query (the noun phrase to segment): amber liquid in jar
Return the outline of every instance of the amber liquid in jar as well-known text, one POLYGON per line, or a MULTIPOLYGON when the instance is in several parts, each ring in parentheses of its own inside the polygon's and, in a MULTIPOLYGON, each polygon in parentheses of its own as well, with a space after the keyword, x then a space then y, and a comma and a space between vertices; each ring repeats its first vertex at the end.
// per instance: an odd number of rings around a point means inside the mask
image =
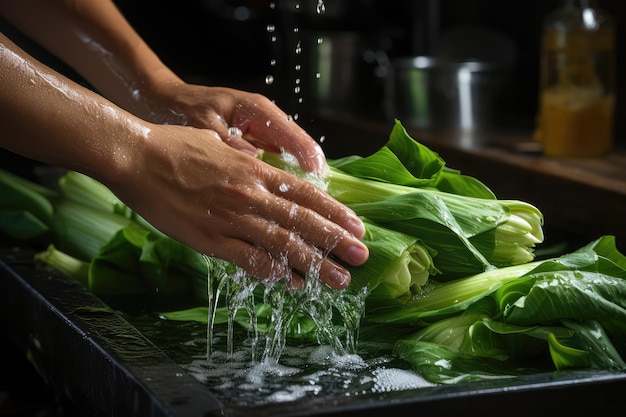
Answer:
POLYGON ((614 93, 613 92, 614 38, 613 28, 597 28, 592 31, 585 28, 571 28, 564 30, 561 24, 547 27, 543 35, 539 124, 537 134, 538 139, 543 143, 544 154, 551 156, 593 157, 605 154, 612 148, 613 134, 614 93))

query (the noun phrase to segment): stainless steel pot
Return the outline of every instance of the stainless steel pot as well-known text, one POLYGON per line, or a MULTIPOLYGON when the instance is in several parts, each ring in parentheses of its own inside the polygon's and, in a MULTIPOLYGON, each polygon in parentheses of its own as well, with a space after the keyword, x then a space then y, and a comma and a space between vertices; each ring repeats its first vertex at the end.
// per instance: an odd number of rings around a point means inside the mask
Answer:
POLYGON ((493 125, 493 119, 498 99, 505 89, 510 73, 508 68, 499 64, 473 61, 461 62, 447 62, 426 56, 400 58, 393 60, 385 85, 385 112, 388 119, 399 119, 405 125, 429 130, 476 131, 489 130, 493 125))

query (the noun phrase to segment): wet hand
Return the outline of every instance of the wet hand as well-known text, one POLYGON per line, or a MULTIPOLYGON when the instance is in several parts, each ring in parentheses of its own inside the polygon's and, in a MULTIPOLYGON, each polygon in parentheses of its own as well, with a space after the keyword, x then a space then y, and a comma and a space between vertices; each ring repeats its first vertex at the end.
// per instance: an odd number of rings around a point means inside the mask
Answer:
POLYGON ((325 157, 321 148, 296 122, 265 96, 227 88, 202 86, 178 82, 159 84, 158 93, 153 92, 150 97, 147 118, 156 123, 182 124, 199 128, 207 128, 217 132, 222 141, 237 149, 255 155, 258 148, 275 152, 286 151, 295 156, 304 170, 310 172, 314 171, 323 172, 327 167, 325 157))
POLYGON ((227 145, 211 130, 177 126, 155 125, 145 142, 146 147, 133 156, 133 177, 138 181, 109 186, 133 208, 163 232, 202 253, 229 261, 243 268, 246 272, 263 280, 289 279, 295 288, 301 287, 305 275, 314 275, 333 288, 343 288, 350 283, 349 271, 326 255, 331 254, 349 265, 360 265, 366 261, 368 254, 367 248, 359 239, 364 232, 363 224, 353 212, 310 183, 270 166, 251 156, 227 145))

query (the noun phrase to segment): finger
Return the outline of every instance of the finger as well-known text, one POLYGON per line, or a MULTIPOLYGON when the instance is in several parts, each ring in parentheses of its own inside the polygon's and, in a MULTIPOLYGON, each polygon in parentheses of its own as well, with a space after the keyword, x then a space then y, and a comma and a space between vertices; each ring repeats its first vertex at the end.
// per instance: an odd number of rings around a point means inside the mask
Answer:
MULTIPOLYGON (((281 247, 273 246, 275 241, 285 245, 293 243, 288 236, 280 237, 268 241, 267 237, 273 235, 272 225, 267 223, 269 221, 273 222, 290 233, 298 236, 301 240, 313 245, 323 251, 325 255, 332 253, 347 263, 356 266, 363 264, 367 259, 369 254, 366 246, 344 227, 312 210, 299 205, 270 193, 259 193, 258 195, 250 196, 252 205, 255 209, 254 221, 243 221, 243 215, 237 226, 240 230, 238 237, 263 246, 276 256, 279 252, 281 247)), ((295 262, 291 259, 292 264, 297 264, 301 271, 308 272, 302 269, 303 261, 295 262)), ((340 211, 351 212, 334 201, 340 211)), ((303 255, 307 255, 306 248, 299 248, 303 255)), ((354 216, 353 222, 361 222, 358 218, 354 216)), ((340 277, 336 277, 334 281, 341 281, 340 277)), ((341 217, 340 213, 336 217, 341 217)))
MULTIPOLYGON (((283 279, 287 280, 289 290, 301 290, 304 286, 304 280, 300 274, 292 269, 292 263, 300 265, 299 270, 312 269, 311 275, 320 279, 332 288, 338 289, 345 288, 350 282, 350 273, 328 259, 320 259, 314 248, 307 248, 308 255, 302 256, 305 244, 289 245, 291 250, 281 251, 277 254, 273 254, 259 246, 239 239, 230 239, 221 246, 219 250, 211 255, 231 262, 241 267, 249 274, 266 283, 276 282, 283 279), (317 263, 320 267, 311 267, 317 263), (309 261, 316 258, 314 262, 309 261), (295 251, 296 247, 301 248, 295 251)), ((269 240, 277 240, 285 237, 277 237, 275 232, 269 240)), ((267 243, 267 245, 276 247, 276 244, 267 243)), ((284 232, 278 232, 279 228, 274 230, 280 234, 284 232)))
POLYGON ((321 147, 305 131, 300 129, 294 122, 290 122, 298 131, 294 132, 293 129, 281 128, 275 125, 270 125, 270 127, 252 128, 244 136, 248 141, 258 147, 270 151, 277 152, 281 152, 285 151, 293 155, 297 160, 300 167, 306 172, 325 173, 328 168, 325 155, 321 147))
POLYGON ((223 142, 234 148, 256 157, 258 154, 258 148, 242 137, 244 135, 238 127, 229 127, 222 117, 216 114, 214 116, 215 121, 211 119, 209 123, 210 128, 216 132, 223 142))
MULTIPOLYGON (((316 225, 324 219, 336 224, 349 232, 357 238, 361 238, 365 232, 365 228, 360 218, 350 209, 336 200, 320 188, 304 180, 289 176, 292 181, 288 183, 285 179, 288 174, 272 178, 268 183, 269 191, 273 194, 296 205, 295 207, 288 205, 284 207, 280 217, 273 219, 281 224, 291 222, 290 230, 296 230, 298 222, 292 223, 299 218, 301 223, 316 225), (312 210, 317 216, 307 212, 312 210)), ((280 205, 281 201, 264 199, 265 205, 271 211, 271 203, 280 205)))
POLYGON ((333 288, 342 288, 348 285, 350 281, 350 274, 346 269, 336 263, 329 260, 326 256, 335 246, 337 242, 329 240, 323 243, 331 245, 326 251, 308 241, 304 240, 300 234, 284 228, 277 224, 261 220, 256 218, 247 228, 249 233, 247 237, 254 244, 265 249, 269 254, 272 260, 280 262, 304 276, 310 276, 318 278, 333 288))
POLYGON ((322 149, 318 143, 290 117, 264 96, 255 95, 254 103, 251 107, 241 106, 233 117, 230 125, 238 127, 244 132, 244 137, 254 144, 263 149, 275 151, 284 150, 294 155, 300 164, 301 168, 308 172, 324 172, 327 168, 326 159, 322 149))
POLYGON ((245 139, 240 136, 230 135, 223 141, 233 148, 241 151, 251 155, 252 156, 257 157, 258 153, 257 147, 252 144, 245 139))
POLYGON ((289 264, 282 259, 279 260, 264 249, 247 241, 236 238, 228 238, 215 250, 210 252, 210 256, 226 260, 242 268, 245 272, 254 277, 266 282, 275 282, 284 279, 291 280, 294 274, 289 266, 289 264))

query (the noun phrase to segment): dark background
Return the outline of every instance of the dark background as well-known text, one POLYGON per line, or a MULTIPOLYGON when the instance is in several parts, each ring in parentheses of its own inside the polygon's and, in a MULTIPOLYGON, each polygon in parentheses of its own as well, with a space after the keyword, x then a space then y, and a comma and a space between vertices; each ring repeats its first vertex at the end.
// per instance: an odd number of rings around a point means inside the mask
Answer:
MULTIPOLYGON (((513 54, 512 79, 497 107, 496 122, 501 125, 529 138, 534 130, 537 107, 541 29, 544 18, 560 4, 560 0, 503 1, 499 0, 423 0, 401 1, 379 0, 324 0, 325 14, 316 13, 317 0, 114 0, 124 15, 167 65, 186 81, 200 84, 226 86, 262 93, 272 99, 318 140, 325 135, 326 127, 317 115, 320 109, 310 97, 312 89, 304 83, 300 95, 294 94, 294 80, 302 75, 294 72, 294 64, 302 64, 304 75, 314 45, 306 44, 300 56, 294 53, 295 45, 312 33, 355 34, 366 50, 382 51, 389 60, 415 55, 436 55, 441 52, 443 40, 454 28, 470 25, 487 28, 510 42, 509 54, 513 54), (267 75, 272 75, 275 81, 269 86, 265 81, 267 75), (275 32, 267 32, 268 24, 275 27, 275 32), (269 65, 272 59, 276 60, 276 66, 269 65), (297 100, 305 96, 304 105, 297 100)), ((339 109, 330 109, 342 117, 354 116, 358 120, 391 124, 383 109, 384 77, 376 76, 376 63, 361 64, 352 98, 339 109)), ((595 4, 612 16, 616 23, 617 56, 616 82, 615 146, 620 149, 626 148, 626 123, 623 116, 626 107, 625 48, 626 2, 618 0, 597 0, 595 4)), ((0 18, 0 29, 35 57, 80 82, 80 78, 69 68, 39 48, 0 18)), ((28 177, 31 170, 29 161, 0 149, 0 164, 28 177)), ((330 158, 345 156, 345 152, 358 154, 362 148, 356 143, 347 146, 337 154, 329 144, 325 149, 330 158)), ((462 47, 462 51, 479 54, 485 49, 482 44, 471 43, 462 47)))
MULTIPOLYGON (((207 84, 220 84, 263 93, 273 99, 290 114, 305 111, 292 99, 293 79, 290 66, 294 60, 293 44, 310 32, 357 32, 370 49, 384 51, 389 58, 419 55, 436 55, 443 36, 450 30, 461 25, 479 25, 498 32, 512 42, 515 54, 514 81, 508 89, 504 112, 511 121, 531 133, 537 107, 537 98, 541 27, 544 17, 559 5, 559 0, 504 1, 500 0, 417 0, 409 1, 369 0, 325 0, 326 14, 315 13, 318 0, 278 0, 272 9, 270 0, 116 0, 117 4, 133 25, 169 66, 186 80, 207 84), (271 73, 276 81, 271 85, 265 85, 265 76, 271 73), (276 32, 268 33, 267 24, 275 24, 276 32), (277 57, 277 65, 271 68, 269 61, 277 57), (270 41, 271 35, 276 35, 277 42, 270 41)), ((625 123, 619 118, 624 111, 626 81, 623 76, 626 41, 621 23, 626 16, 626 3, 618 0, 599 0, 596 4, 614 18, 617 28, 617 78, 616 145, 626 144, 625 123)), ((384 116, 378 111, 381 85, 369 83, 361 88, 371 90, 367 104, 370 108, 368 119, 384 116)), ((305 125, 315 121, 304 117, 299 122, 305 125)))

